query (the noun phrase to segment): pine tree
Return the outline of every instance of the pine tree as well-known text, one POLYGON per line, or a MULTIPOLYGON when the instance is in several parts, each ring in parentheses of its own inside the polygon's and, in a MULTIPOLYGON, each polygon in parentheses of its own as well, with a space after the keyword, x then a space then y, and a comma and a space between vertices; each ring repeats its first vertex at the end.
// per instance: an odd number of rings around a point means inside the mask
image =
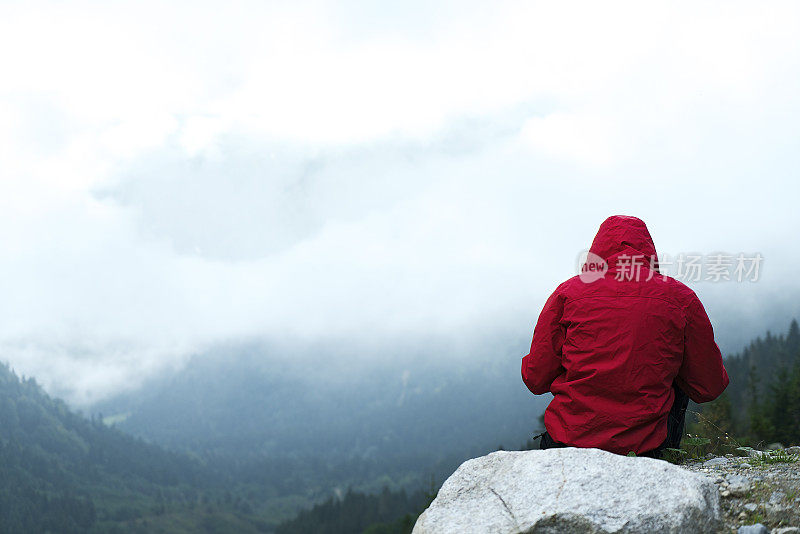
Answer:
POLYGON ((790 360, 793 364, 800 361, 800 327, 797 320, 793 318, 786 339, 786 348, 790 358, 790 360))
POLYGON ((790 390, 790 381, 789 376, 785 369, 779 369, 776 377, 770 387, 769 395, 765 401, 763 409, 765 417, 768 421, 768 425, 762 438, 767 441, 775 441, 783 443, 789 443, 792 439, 793 432, 791 422, 786 412, 789 404, 790 390))

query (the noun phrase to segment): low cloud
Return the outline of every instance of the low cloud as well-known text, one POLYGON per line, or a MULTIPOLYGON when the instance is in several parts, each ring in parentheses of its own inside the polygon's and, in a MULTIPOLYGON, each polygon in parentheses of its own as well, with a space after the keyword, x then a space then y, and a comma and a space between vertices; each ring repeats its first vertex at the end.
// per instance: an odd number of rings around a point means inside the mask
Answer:
POLYGON ((791 297, 797 253, 791 246, 798 223, 796 184, 800 54, 794 44, 798 19, 795 4, 733 5, 725 16, 699 7, 587 4, 578 10, 546 4, 504 3, 491 10, 457 4, 399 14, 391 7, 363 9, 349 3, 310 2, 281 7, 255 4, 227 9, 174 5, 152 26, 154 3, 131 6, 34 5, 3 13, 0 42, 0 65, 7 74, 0 92, 0 224, 3 305, 0 309, 1 357, 79 405, 134 386, 149 375, 180 366, 190 354, 229 340, 258 338, 301 343, 334 338, 338 346, 379 345, 394 339, 457 339, 500 330, 527 338, 544 300, 558 282, 575 274, 575 261, 605 217, 617 212, 640 216, 648 223, 659 250, 670 252, 763 252, 765 273, 756 285, 697 284, 726 351, 799 311, 791 297))

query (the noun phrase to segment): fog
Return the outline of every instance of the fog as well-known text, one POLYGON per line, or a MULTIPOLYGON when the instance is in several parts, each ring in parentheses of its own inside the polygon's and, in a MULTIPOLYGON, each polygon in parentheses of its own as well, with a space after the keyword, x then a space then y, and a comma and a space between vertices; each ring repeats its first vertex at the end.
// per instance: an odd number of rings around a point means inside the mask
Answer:
MULTIPOLYGON (((761 253, 764 259, 757 282, 690 282, 705 303, 726 354, 772 327, 783 331, 800 311, 796 281, 800 107, 799 7, 794 3, 513 3, 415 2, 398 5, 351 2, 114 4, 24 2, 0 6, 0 358, 78 406, 133 387, 154 374, 180 367, 191 355, 232 340, 261 339, 292 345, 335 343, 340 353, 369 354, 377 361, 400 338, 404 346, 501 334, 524 346, 545 299, 558 283, 576 273, 576 262, 604 218, 613 214, 637 215, 647 222, 659 253, 761 253)), ((499 350, 495 357, 522 357, 499 350)))

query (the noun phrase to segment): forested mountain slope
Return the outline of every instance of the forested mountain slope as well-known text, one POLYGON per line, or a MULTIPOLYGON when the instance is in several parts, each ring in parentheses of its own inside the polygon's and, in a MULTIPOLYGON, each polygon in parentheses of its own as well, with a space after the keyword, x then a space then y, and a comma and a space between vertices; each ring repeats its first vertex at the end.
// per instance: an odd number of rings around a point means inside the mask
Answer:
POLYGON ((195 357, 181 373, 125 398, 120 398, 95 408, 114 419, 119 428, 173 449, 189 450, 207 457, 262 461, 281 458, 348 466, 337 483, 344 487, 365 482, 364 477, 377 479, 387 474, 396 483, 411 473, 423 485, 433 465, 453 457, 464 458, 496 448, 499 444, 524 442, 538 425, 537 418, 547 400, 530 395, 519 377, 520 355, 501 354, 491 359, 464 358, 460 361, 439 363, 433 358, 407 358, 378 363, 353 362, 337 363, 336 358, 317 353, 302 355, 291 360, 277 360, 255 345, 195 357))
POLYGON ((775 335, 768 330, 764 337, 757 337, 740 353, 726 359, 725 364, 731 379, 729 387, 723 397, 711 404, 703 407, 702 413, 713 417, 715 425, 732 435, 744 437, 753 442, 795 444, 800 442, 800 328, 796 320, 792 320, 786 334, 775 335))
POLYGON ((65 404, 46 395, 33 379, 19 379, 6 365, 0 365, 0 532, 19 533, 42 532, 64 533, 77 532, 195 532, 203 530, 203 525, 216 524, 222 532, 257 532, 263 525, 249 510, 249 504, 231 493, 232 485, 228 477, 181 453, 169 452, 106 426, 97 419, 89 420, 70 411, 65 404))

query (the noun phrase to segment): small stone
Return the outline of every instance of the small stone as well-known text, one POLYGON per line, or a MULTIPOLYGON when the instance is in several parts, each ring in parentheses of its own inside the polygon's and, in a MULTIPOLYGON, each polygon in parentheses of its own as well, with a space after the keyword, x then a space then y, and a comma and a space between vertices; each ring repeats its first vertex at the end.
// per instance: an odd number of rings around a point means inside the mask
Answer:
POLYGON ((786 496, 784 492, 780 491, 774 491, 771 495, 768 501, 772 504, 779 504, 785 497, 786 496))
POLYGON ((708 467, 727 464, 729 460, 727 458, 723 457, 715 457, 704 462, 703 465, 704 467, 708 467))
POLYGON ((762 523, 757 523, 753 525, 742 526, 737 530, 737 534, 769 534, 768 530, 762 523))
POLYGON ((754 503, 748 503, 744 505, 745 510, 748 512, 752 513, 756 511, 758 507, 758 505, 754 503))
MULTIPOLYGON (((791 446, 786 449, 786 451, 790 454, 800 454, 800 446, 791 446)), ((790 528, 798 528, 796 527, 787 527, 790 528)))
POLYGON ((738 520, 741 521, 745 520, 747 517, 747 513, 743 511, 744 512, 740 512, 738 516, 738 520))
POLYGON ((744 462, 739 466, 742 468, 751 468, 752 466, 752 465, 746 462, 744 462))
POLYGON ((747 482, 743 483, 731 484, 726 491, 736 496, 742 496, 746 494, 750 489, 750 485, 747 482))
POLYGON ((725 482, 723 477, 718 477, 713 481, 717 484, 723 484, 725 482))
POLYGON ((719 494, 723 497, 729 497, 731 494, 732 493, 728 490, 724 490, 719 494))
POLYGON ((779 528, 771 530, 771 534, 800 534, 800 528, 798 527, 782 527, 784 528, 779 528))

